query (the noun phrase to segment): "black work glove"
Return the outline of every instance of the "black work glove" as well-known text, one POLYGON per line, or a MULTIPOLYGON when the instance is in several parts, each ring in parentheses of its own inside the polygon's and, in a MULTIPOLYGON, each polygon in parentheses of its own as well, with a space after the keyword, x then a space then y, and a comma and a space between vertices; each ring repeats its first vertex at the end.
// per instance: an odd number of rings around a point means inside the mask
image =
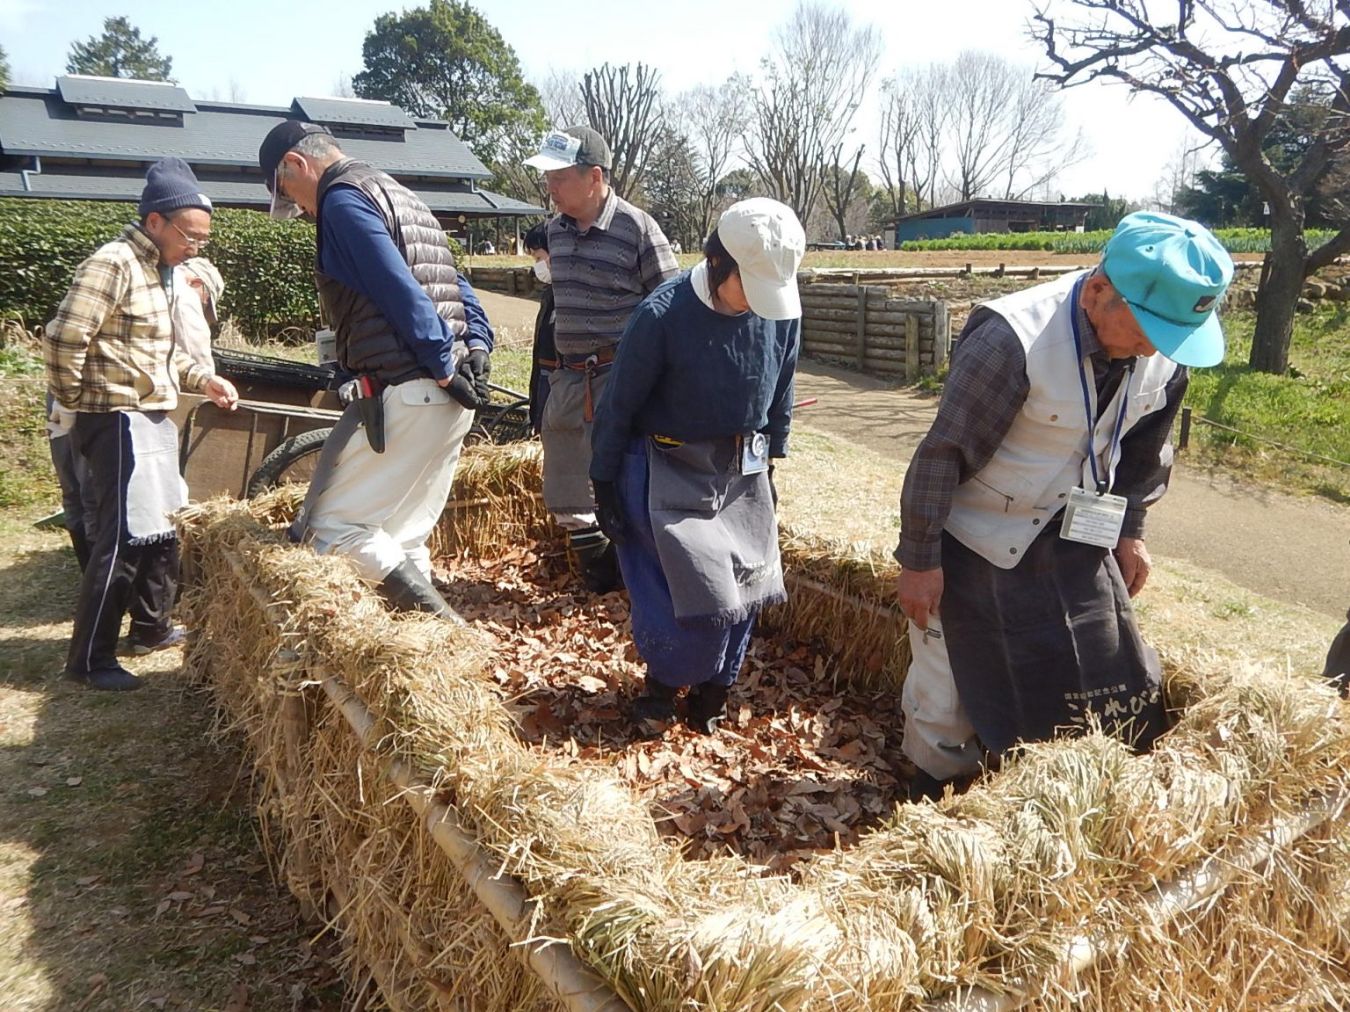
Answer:
POLYGON ((601 481, 592 479, 596 509, 596 516, 598 525, 611 542, 617 545, 623 543, 627 536, 627 527, 616 483, 612 481, 601 481))
POLYGON ((491 370, 490 354, 486 349, 473 348, 461 362, 458 368, 458 374, 470 382, 479 400, 485 405, 490 399, 490 391, 488 380, 491 370))
POLYGON ((472 379, 465 376, 461 370, 451 376, 449 384, 446 388, 453 399, 467 409, 476 411, 485 406, 487 402, 479 397, 472 379))
POLYGON ((779 498, 774 481, 774 465, 770 462, 767 472, 773 507, 776 514, 779 502, 779 498))

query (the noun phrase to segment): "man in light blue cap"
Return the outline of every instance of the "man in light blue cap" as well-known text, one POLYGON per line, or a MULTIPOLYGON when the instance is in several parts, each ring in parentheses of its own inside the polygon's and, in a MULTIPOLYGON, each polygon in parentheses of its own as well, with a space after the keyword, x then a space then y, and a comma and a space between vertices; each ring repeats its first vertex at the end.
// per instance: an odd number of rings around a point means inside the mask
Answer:
POLYGON ((899 597, 908 618, 913 660, 904 689, 905 751, 919 769, 915 794, 936 795, 947 783, 969 779, 1020 743, 1083 729, 1092 718, 1139 749, 1147 749, 1166 726, 1158 658, 1139 636, 1130 601, 1145 585, 1151 564, 1143 541, 1146 510, 1166 492, 1171 467, 1170 431, 1188 382, 1187 367, 1220 363, 1225 343, 1216 310, 1233 276, 1232 260, 1204 226, 1170 215, 1140 211, 1123 218, 1106 246, 1099 266, 975 307, 956 346, 939 413, 907 471, 902 500, 899 597))

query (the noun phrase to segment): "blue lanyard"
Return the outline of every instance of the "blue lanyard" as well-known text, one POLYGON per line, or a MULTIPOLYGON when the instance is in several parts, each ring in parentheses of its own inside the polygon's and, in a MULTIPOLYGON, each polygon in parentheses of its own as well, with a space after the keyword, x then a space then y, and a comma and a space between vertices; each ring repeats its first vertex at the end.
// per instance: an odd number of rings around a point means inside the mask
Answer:
MULTIPOLYGON (((1088 453, 1095 489, 1098 495, 1104 495, 1109 489, 1110 482, 1101 475, 1094 447, 1096 423, 1093 412, 1087 377, 1087 369, 1083 362, 1083 352, 1079 321, 1080 306, 1079 301, 1084 278, 1079 278, 1073 289, 1071 299, 1071 324, 1080 377, 1088 431, 1088 453)), ((1135 368, 1132 361, 1124 383, 1124 388, 1120 393, 1121 402, 1110 443, 1107 449, 1107 465, 1108 469, 1122 438, 1124 420, 1129 398, 1129 385, 1135 368)))

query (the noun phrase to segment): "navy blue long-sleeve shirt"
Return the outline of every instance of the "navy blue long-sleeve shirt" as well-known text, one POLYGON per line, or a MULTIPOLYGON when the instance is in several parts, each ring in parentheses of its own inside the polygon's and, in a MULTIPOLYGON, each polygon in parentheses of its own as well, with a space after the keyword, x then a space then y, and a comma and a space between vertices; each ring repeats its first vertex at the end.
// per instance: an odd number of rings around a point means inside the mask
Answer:
POLYGON ((770 321, 749 312, 734 316, 718 313, 700 301, 687 272, 660 285, 634 312, 619 344, 611 372, 597 408, 592 437, 592 480, 615 481, 625 449, 634 435, 662 435, 688 442, 759 431, 767 434, 771 457, 786 457, 792 409, 795 372, 800 340, 800 320, 770 321))
MULTIPOLYGON (((370 299, 413 352, 419 364, 439 381, 451 375, 453 336, 446 321, 438 315, 434 303, 414 277, 374 204, 358 189, 341 185, 330 188, 323 199, 319 259, 321 271, 370 299)), ((459 282, 467 326, 466 344, 490 351, 495 340, 489 321, 467 279, 460 275, 459 282)))

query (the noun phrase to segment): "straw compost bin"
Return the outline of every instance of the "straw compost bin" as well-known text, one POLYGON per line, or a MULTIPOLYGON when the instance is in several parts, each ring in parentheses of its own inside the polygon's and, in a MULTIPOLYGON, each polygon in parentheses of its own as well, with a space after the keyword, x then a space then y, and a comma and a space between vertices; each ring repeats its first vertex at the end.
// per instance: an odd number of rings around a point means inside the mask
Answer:
POLYGON ((894 565, 784 532, 790 602, 766 616, 722 733, 703 739, 676 725, 655 741, 631 736, 618 713, 640 670, 623 633, 623 595, 588 600, 571 585, 539 500, 538 448, 520 445, 466 450, 437 545, 452 601, 471 621, 467 629, 422 616, 392 616, 345 562, 288 545, 278 526, 298 505, 292 488, 249 503, 214 501, 184 513, 191 673, 214 691, 223 723, 241 734, 254 767, 258 816, 278 877, 343 939, 352 981, 372 976, 391 1010, 1084 1008, 1117 1009, 1350 1008, 1350 709, 1314 678, 1268 670, 1215 670, 1170 664, 1168 694, 1178 722, 1144 757, 1097 733, 1032 747, 964 794, 938 803, 905 804, 896 705, 908 651, 888 590, 894 565))

